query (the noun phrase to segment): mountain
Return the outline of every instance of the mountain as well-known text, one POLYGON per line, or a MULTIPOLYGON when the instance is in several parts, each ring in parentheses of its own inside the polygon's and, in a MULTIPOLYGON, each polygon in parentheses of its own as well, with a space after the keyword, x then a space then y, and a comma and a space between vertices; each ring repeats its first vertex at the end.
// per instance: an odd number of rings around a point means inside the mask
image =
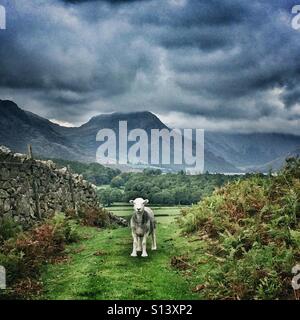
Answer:
MULTIPOLYGON (((51 158, 59 158, 87 162, 91 162, 95 161, 95 157, 99 142, 96 141, 96 135, 99 130, 105 128, 113 129, 118 136, 119 121, 127 121, 128 127, 128 131, 138 128, 144 129, 149 134, 151 129, 168 129, 167 125, 161 122, 159 118, 150 112, 115 113, 96 116, 86 123, 79 127, 72 128, 62 127, 32 113, 22 110, 13 101, 0 101, 0 144, 6 145, 14 151, 26 153, 28 144, 32 144, 35 155, 51 158)), ((208 149, 205 153, 205 170, 216 172, 239 172, 239 170, 220 156, 216 156, 208 149)))
POLYGON ((50 158, 56 157, 70 160, 75 158, 79 160, 84 160, 84 156, 76 145, 59 132, 59 126, 49 121, 30 112, 27 112, 19 108, 14 102, 5 100, 6 101, 0 100, 0 143, 7 146, 16 152, 27 153, 27 144, 33 144, 35 154, 50 158))
POLYGON ((63 135, 70 141, 78 145, 88 158, 92 158, 95 159, 96 151, 100 143, 96 141, 96 136, 99 130, 105 128, 112 129, 118 137, 119 129, 119 121, 127 121, 128 131, 138 128, 142 128, 149 133, 151 129, 162 129, 167 128, 155 115, 150 112, 133 112, 131 113, 117 113, 107 114, 96 116, 92 118, 86 123, 79 127, 71 128, 67 128, 61 127, 57 128, 58 132, 63 135))
MULTIPOLYGON (((169 129, 159 118, 152 113, 147 111, 142 112, 116 113, 101 115, 93 117, 90 121, 77 128, 60 128, 59 131, 65 135, 68 139, 81 146, 81 148, 89 158, 95 157, 96 150, 100 143, 96 141, 96 133, 102 128, 108 128, 113 130, 118 137, 119 129, 119 121, 127 121, 128 131, 138 128, 142 128, 147 132, 149 136, 152 129, 169 129)), ((213 153, 208 150, 205 153, 205 170, 213 172, 239 172, 241 171, 218 155, 217 158, 213 153)), ((165 168, 174 169, 174 166, 164 166, 165 168)), ((118 152, 118 146, 117 148, 117 154, 118 152)), ((173 150, 172 146, 170 150, 173 150)), ((130 143, 128 145, 130 148, 130 143)))
POLYGON ((252 171, 257 172, 268 172, 271 170, 274 172, 280 170, 284 166, 286 158, 296 157, 300 157, 300 147, 290 152, 289 152, 263 165, 250 168, 252 171))
MULTIPOLYGON (((138 128, 142 128, 148 133, 153 129, 169 129, 157 116, 149 112, 114 113, 96 116, 81 126, 72 128, 63 127, 30 112, 24 111, 13 102, 0 100, 0 143, 7 146, 16 152, 26 153, 28 143, 33 145, 34 154, 49 158, 59 158, 84 162, 94 162, 97 149, 100 143, 96 141, 96 135, 99 130, 104 128, 113 129, 118 135, 119 121, 127 121, 128 131, 138 128)), ((260 133, 244 134, 213 132, 205 131, 205 170, 212 172, 240 172, 244 170, 252 170, 257 167, 261 167, 278 158, 282 159, 290 152, 300 147, 300 137, 292 135, 260 133)), ((126 170, 133 169, 125 166, 126 170)))
POLYGON ((270 162, 277 158, 283 157, 294 150, 300 147, 300 137, 295 135, 274 133, 251 133, 247 134, 235 133, 207 132, 205 140, 206 144, 206 148, 216 155, 221 157, 232 163, 236 166, 242 169, 249 169, 255 166, 259 166, 270 162))

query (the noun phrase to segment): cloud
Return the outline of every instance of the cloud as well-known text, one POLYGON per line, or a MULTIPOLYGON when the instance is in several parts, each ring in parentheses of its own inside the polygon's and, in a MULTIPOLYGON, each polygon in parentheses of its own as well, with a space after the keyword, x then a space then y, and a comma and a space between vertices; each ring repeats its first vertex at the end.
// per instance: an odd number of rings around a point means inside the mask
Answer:
POLYGON ((62 121, 54 119, 49 119, 52 123, 57 124, 64 127, 74 127, 74 124, 67 122, 62 121))
POLYGON ((23 107, 52 119, 78 124, 101 112, 144 110, 148 109, 164 117, 173 114, 182 115, 174 118, 178 125, 184 125, 184 119, 203 119, 197 123, 211 127, 214 123, 217 130, 227 125, 229 129, 266 130, 289 131, 292 126, 300 135, 300 129, 295 127, 299 118, 298 108, 300 99, 300 62, 298 58, 300 50, 299 33, 291 28, 291 8, 294 2, 277 0, 267 3, 259 1, 173 0, 160 1, 156 0, 130 1, 88 0, 37 0, 31 1, 20 0, 10 3, 8 19, 8 30, 0 33, 0 98, 11 98, 23 107))
POLYGON ((63 2, 68 3, 75 4, 79 4, 91 2, 103 2, 117 5, 122 4, 126 4, 135 2, 140 1, 150 1, 148 0, 62 0, 63 2))

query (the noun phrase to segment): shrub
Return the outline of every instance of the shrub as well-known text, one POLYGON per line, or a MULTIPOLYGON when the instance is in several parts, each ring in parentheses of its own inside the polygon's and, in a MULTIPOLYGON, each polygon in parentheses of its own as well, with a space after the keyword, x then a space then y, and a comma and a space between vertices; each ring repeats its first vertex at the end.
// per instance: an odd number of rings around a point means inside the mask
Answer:
POLYGON ((243 180, 235 181, 222 188, 216 190, 212 196, 208 197, 190 209, 185 209, 179 221, 185 233, 198 232, 205 235, 208 240, 207 249, 214 267, 208 272, 203 292, 208 297, 218 299, 271 299, 288 297, 291 293, 290 279, 292 267, 296 264, 299 254, 300 234, 299 230, 300 224, 300 215, 299 206, 300 192, 299 173, 300 163, 299 159, 289 159, 286 168, 276 176, 264 177, 260 175, 243 180))
POLYGON ((108 211, 107 211, 103 208, 96 208, 86 207, 79 212, 79 216, 82 220, 82 223, 87 226, 98 227, 102 228, 106 227, 110 225, 110 220, 108 211))
POLYGON ((22 231, 22 227, 16 222, 11 218, 6 218, 2 217, 4 218, 0 218, 0 244, 4 242, 3 241, 7 240, 13 237, 18 233, 22 231))
POLYGON ((78 241, 80 237, 79 238, 78 228, 78 224, 75 220, 67 218, 65 214, 61 213, 58 213, 54 215, 54 216, 49 222, 54 228, 54 232, 58 238, 59 235, 61 242, 70 243, 78 241))
POLYGON ((21 288, 39 288, 39 285, 32 283, 32 287, 28 282, 28 279, 36 280, 38 278, 41 266, 62 254, 66 244, 72 242, 76 241, 80 238, 77 229, 77 223, 60 213, 56 213, 52 218, 47 220, 41 224, 28 231, 19 233, 14 237, 3 242, 0 252, 0 265, 3 265, 7 271, 7 283, 10 288, 17 288, 11 292, 8 290, 12 296, 16 295, 27 296, 31 292, 23 292, 21 288))

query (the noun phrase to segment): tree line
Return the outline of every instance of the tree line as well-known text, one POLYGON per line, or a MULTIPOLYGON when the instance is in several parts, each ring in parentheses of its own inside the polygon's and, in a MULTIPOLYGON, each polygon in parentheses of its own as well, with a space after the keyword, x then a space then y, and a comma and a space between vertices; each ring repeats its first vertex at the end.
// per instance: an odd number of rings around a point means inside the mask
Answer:
POLYGON ((141 172, 122 173, 120 170, 107 167, 97 163, 82 163, 77 161, 73 161, 58 159, 53 160, 60 167, 69 166, 72 172, 82 174, 84 178, 98 187, 98 195, 103 205, 108 206, 116 202, 126 202, 137 197, 141 197, 149 199, 151 204, 172 205, 190 205, 198 202, 204 197, 211 194, 216 187, 222 186, 226 183, 241 177, 237 175, 233 176, 229 176, 221 174, 209 174, 208 172, 200 175, 188 175, 183 171, 176 173, 171 173, 163 174, 161 170, 149 168, 141 172))
POLYGON ((202 198, 212 193, 215 188, 223 185, 241 176, 228 176, 220 174, 210 174, 208 173, 200 175, 187 175, 183 172, 162 174, 159 170, 148 169, 141 173, 122 173, 116 176, 112 179, 109 187, 99 189, 99 195, 101 200, 104 205, 109 205, 115 202, 126 202, 137 197, 141 197, 149 199, 150 203, 154 204, 169 205, 188 205, 199 202, 202 198))

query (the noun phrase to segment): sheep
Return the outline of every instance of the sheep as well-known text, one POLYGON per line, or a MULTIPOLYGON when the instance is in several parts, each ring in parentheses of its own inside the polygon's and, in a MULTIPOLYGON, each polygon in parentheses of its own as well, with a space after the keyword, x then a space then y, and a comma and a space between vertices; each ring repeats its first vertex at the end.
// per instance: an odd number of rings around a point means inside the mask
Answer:
POLYGON ((142 251, 142 257, 146 257, 148 256, 146 248, 147 238, 150 234, 152 237, 152 250, 157 250, 156 239, 156 223, 153 211, 148 207, 144 206, 149 203, 148 199, 144 200, 143 198, 137 198, 133 200, 128 201, 134 206, 134 212, 130 222, 132 232, 133 242, 133 249, 131 255, 132 257, 136 257, 138 252, 142 251))

